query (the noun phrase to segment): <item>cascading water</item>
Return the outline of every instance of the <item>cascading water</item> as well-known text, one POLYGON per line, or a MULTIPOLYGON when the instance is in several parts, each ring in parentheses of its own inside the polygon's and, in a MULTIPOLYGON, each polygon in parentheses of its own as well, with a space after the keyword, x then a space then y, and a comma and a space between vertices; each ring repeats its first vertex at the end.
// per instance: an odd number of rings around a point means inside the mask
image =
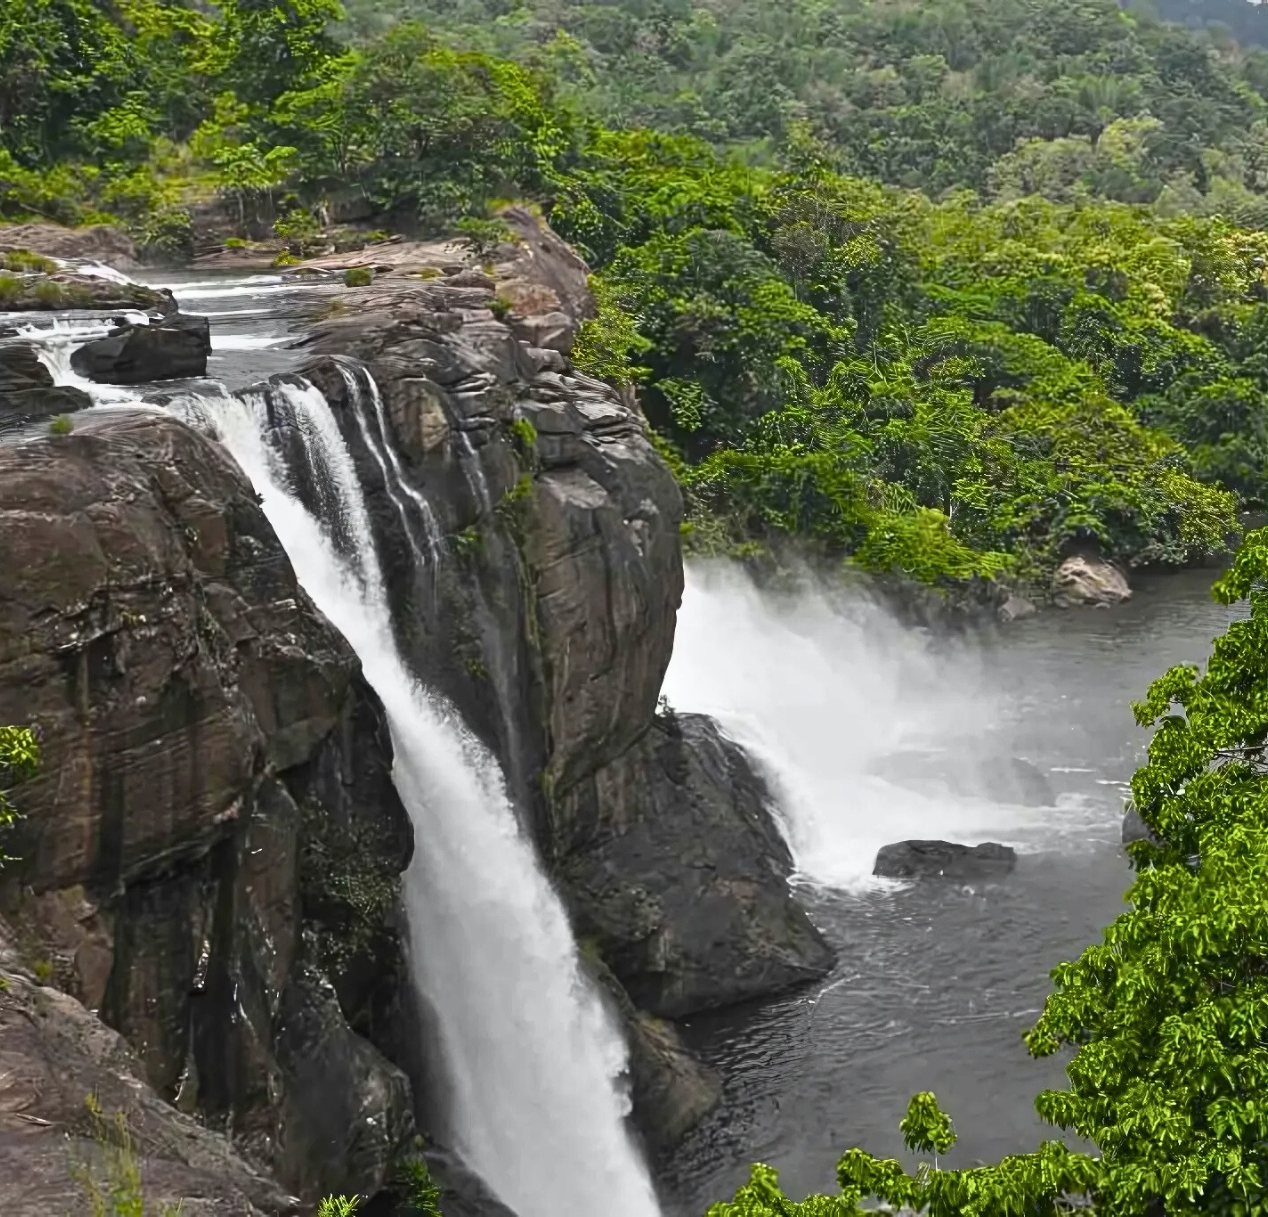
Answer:
POLYGON ((328 481, 320 520, 306 509, 295 492, 295 472, 271 431, 267 403, 259 396, 186 399, 183 409, 222 441, 251 479, 305 589, 355 649, 388 715, 395 752, 394 780, 414 825, 418 847, 404 881, 416 979, 435 1016, 450 1093, 450 1135, 455 1147, 521 1217, 654 1217, 659 1212, 651 1183, 625 1128, 626 1101, 616 1082, 625 1065, 624 1046, 580 968, 567 919, 515 818, 496 762, 464 726, 454 709, 413 680, 396 647, 366 507, 351 457, 324 397, 310 386, 281 384, 282 393, 311 468, 328 481))
POLYGON ((335 357, 335 363, 344 382, 362 439, 380 469, 386 490, 397 512, 417 563, 422 567, 427 564, 417 541, 405 500, 412 502, 422 524, 432 571, 440 559, 444 543, 435 515, 426 497, 413 488, 404 477, 399 458, 388 432, 382 398, 374 379, 362 365, 345 357, 335 357), (373 435, 366 415, 365 396, 370 398, 374 413, 375 430, 373 435))
POLYGON ((858 600, 847 607, 806 589, 789 598, 760 592, 738 567, 706 564, 690 567, 664 694, 676 710, 712 713, 759 761, 772 779, 790 848, 802 877, 827 886, 852 887, 868 880, 879 846, 903 839, 936 837, 968 842, 992 839, 1022 844, 1040 816, 984 781, 1013 761, 1010 755, 992 756, 986 743, 999 712, 996 698, 982 691, 982 674, 963 653, 937 658, 919 633, 903 629, 876 606, 858 600))

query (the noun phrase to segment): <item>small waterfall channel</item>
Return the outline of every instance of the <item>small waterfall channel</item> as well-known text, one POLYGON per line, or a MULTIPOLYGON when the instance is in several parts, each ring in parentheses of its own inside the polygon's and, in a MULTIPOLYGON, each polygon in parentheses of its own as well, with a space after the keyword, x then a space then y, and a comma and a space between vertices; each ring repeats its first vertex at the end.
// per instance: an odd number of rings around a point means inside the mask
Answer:
MULTIPOLYGON (((582 972, 567 918, 508 799, 499 765, 448 704, 414 679, 397 647, 367 507, 350 452, 326 397, 309 383, 291 375, 275 379, 271 392, 234 395, 212 382, 173 397, 167 408, 221 441, 252 482, 306 592, 352 645, 387 713, 394 746, 394 782, 414 825, 417 847, 404 883, 415 982, 433 1016, 447 1088, 447 1140, 520 1217, 659 1217, 651 1179, 626 1129, 625 1046, 597 993, 582 972)), ((385 427, 381 400, 366 369, 348 360, 344 378, 368 389, 354 395, 358 426, 385 475, 400 470, 385 427)), ((46 328, 29 331, 57 380, 90 389, 100 404, 115 407, 128 398, 144 409, 140 393, 92 386, 69 371, 69 333, 46 328)), ((403 521, 414 511, 423 525, 423 559, 436 560, 442 543, 427 501, 398 476, 386 479, 403 521)), ((75 344, 95 335, 78 332, 75 344)))

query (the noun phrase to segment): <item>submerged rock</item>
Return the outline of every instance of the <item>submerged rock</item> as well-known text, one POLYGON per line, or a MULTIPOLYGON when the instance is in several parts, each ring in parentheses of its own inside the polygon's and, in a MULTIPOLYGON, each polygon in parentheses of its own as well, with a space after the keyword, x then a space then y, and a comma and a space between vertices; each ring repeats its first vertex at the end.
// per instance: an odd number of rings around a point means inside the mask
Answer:
POLYGON ((1122 571, 1107 560, 1091 555, 1076 554, 1064 559, 1054 576, 1053 586, 1057 603, 1067 606, 1082 605, 1094 607, 1107 607, 1124 602, 1131 597, 1132 592, 1122 571))
POLYGON ((176 313, 151 324, 125 323, 103 338, 88 342, 71 355, 71 366, 77 373, 99 383, 114 384, 135 384, 205 376, 210 352, 210 324, 207 318, 176 313))
POLYGON ((770 813, 770 793, 744 753, 705 715, 658 716, 639 744, 566 795, 562 808, 581 842, 562 863, 561 877, 581 938, 593 940, 636 1004, 660 1016, 676 1017, 770 993, 822 976, 834 964, 833 952, 794 899, 787 883, 794 866, 770 813))
POLYGON ((885 846, 878 853, 873 874, 881 877, 902 879, 937 877, 963 881, 997 878, 1011 873, 1016 863, 1016 854, 1012 848, 996 843, 987 843, 974 847, 939 840, 931 841, 911 840, 885 846))

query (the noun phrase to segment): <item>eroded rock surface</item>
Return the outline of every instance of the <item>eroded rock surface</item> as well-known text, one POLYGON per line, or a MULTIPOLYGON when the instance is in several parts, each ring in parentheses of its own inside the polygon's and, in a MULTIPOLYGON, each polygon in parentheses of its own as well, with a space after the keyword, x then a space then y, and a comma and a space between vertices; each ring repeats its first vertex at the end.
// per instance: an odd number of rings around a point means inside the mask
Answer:
MULTIPOLYGON (((43 769, 22 791, 23 822, 8 847, 21 861, 0 873, 3 897, 22 957, 124 1035, 155 1093, 226 1131, 241 1149, 298 1193, 341 1179, 375 1191, 412 1128, 408 1087, 382 1056, 357 1036, 312 970, 324 963, 353 1009, 373 985, 341 974, 315 943, 347 933, 336 882, 326 894, 320 874, 305 886, 315 824, 360 827, 358 861, 390 880, 409 862, 409 829, 388 777, 390 754, 381 715, 348 646, 309 603, 243 475, 218 446, 166 415, 82 414, 74 433, 0 445, 0 722, 31 723, 42 737, 43 769), (350 1064, 323 1105, 311 1101, 306 1026, 316 1019, 333 1054, 350 1064), (381 1117, 379 1143, 332 1138, 322 1124, 339 1105, 381 1117)), ((344 967, 353 972, 358 950, 379 949, 385 958, 364 975, 401 975, 398 943, 388 930, 354 937, 344 967)), ((369 1008, 391 998, 365 996, 369 1008)))

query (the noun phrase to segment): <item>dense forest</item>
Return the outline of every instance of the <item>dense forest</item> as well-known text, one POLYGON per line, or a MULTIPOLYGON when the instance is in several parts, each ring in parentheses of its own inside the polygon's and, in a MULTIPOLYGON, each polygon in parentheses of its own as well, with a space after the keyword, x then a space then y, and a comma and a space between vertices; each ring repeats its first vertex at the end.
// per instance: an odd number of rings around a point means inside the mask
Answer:
POLYGON ((0 52, 0 209, 72 222, 117 217, 158 257, 191 252, 190 204, 218 195, 247 217, 272 208, 280 233, 297 234, 356 203, 377 227, 432 233, 485 223, 500 199, 529 199, 592 261, 603 312, 583 337, 578 359, 594 372, 640 382, 644 406, 691 495, 693 545, 724 550, 793 536, 823 552, 941 584, 996 577, 1038 586, 1066 548, 1091 543, 1122 563, 1181 563, 1223 548, 1239 506, 1262 502, 1268 473, 1268 54, 1119 8, 1112 0, 950 0, 789 4, 499 6, 500 0, 394 10, 356 1, 346 14, 331 0, 232 0, 216 10, 145 0, 109 7, 85 0, 6 4, 0 52))

